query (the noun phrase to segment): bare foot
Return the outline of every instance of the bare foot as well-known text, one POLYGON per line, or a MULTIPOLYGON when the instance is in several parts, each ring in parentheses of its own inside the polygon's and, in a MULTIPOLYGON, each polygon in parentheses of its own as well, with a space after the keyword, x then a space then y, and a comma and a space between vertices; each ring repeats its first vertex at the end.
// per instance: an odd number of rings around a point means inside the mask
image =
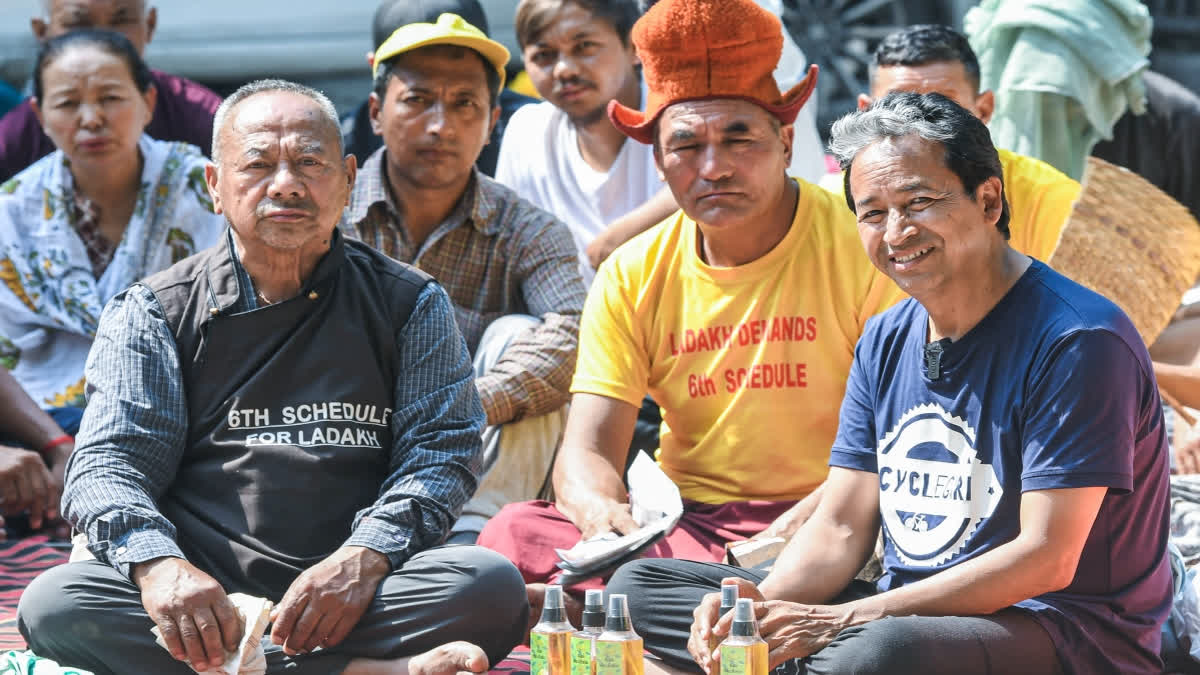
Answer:
POLYGON ((406 672, 410 675, 472 675, 486 672, 489 665, 486 654, 476 645, 463 641, 458 641, 445 644, 415 656, 393 660, 383 660, 359 658, 352 659, 342 675, 391 675, 406 672))
MULTIPOLYGON (((546 584, 526 584, 527 597, 530 607, 529 621, 526 632, 527 633, 537 624, 540 619, 544 605, 546 584)), ((581 599, 571 592, 564 592, 563 597, 568 620, 572 625, 577 627, 581 626, 584 605, 581 599)))
POLYGON ((487 656, 479 646, 463 641, 459 641, 446 644, 411 658, 408 664, 408 675, 453 675, 465 673, 482 673, 487 671, 489 665, 487 656))

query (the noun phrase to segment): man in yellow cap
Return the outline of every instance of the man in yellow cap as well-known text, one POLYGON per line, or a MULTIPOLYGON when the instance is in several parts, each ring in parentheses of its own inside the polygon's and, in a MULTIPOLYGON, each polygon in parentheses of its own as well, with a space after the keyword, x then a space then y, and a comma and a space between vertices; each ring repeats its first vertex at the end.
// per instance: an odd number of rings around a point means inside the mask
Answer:
POLYGON ((815 85, 815 70, 785 95, 771 76, 783 45, 779 20, 749 0, 662 0, 637 22, 632 32, 649 90, 644 113, 610 102, 609 119, 633 140, 653 146, 657 166, 683 211, 620 247, 600 268, 585 305, 569 421, 553 477, 557 503, 535 502, 506 507, 482 532, 478 543, 506 554, 523 573, 536 606, 541 583, 556 573, 554 548, 569 548, 579 540, 635 529, 622 476, 638 406, 647 392, 661 405, 663 417, 658 463, 680 489, 686 510, 677 528, 649 550, 648 556, 720 560, 727 542, 768 531, 787 535, 813 499, 802 501, 824 480, 837 417, 856 342, 868 318, 895 302, 898 292, 861 254, 851 213, 832 193, 788 176, 793 121, 815 85))
POLYGON ((367 244, 395 259, 418 267, 438 279, 454 302, 456 320, 474 359, 476 386, 489 422, 484 434, 484 478, 451 534, 450 543, 472 543, 485 522, 506 504, 536 498, 545 481, 565 423, 569 383, 575 364, 579 319, 585 295, 572 237, 566 225, 480 172, 474 165, 500 114, 496 96, 503 82, 508 50, 457 15, 443 12, 435 23, 411 23, 396 30, 375 53, 375 89, 369 100, 370 122, 385 144, 363 163, 343 221, 367 244))

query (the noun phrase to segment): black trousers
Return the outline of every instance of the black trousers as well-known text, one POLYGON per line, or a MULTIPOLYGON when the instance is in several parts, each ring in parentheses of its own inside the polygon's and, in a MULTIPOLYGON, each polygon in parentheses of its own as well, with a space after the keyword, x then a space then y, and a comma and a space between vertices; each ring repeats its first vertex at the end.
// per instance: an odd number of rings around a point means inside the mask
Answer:
MULTIPOLYGON (((778 667, 776 673, 795 675, 800 674, 959 675, 966 673, 985 675, 1012 673, 1019 675, 1057 674, 1062 673, 1051 637, 1031 616, 1019 610, 1010 610, 987 616, 949 617, 890 617, 841 631, 832 643, 807 658, 793 660, 778 667)), ((721 578, 739 576, 759 583, 766 573, 719 564, 667 559, 633 561, 621 567, 608 583, 608 593, 626 593, 634 628, 644 639, 646 649, 674 668, 700 672, 686 648, 694 611, 705 594, 719 591, 721 578)), ((835 604, 862 598, 874 592, 866 582, 854 582, 835 600, 835 604)))
MULTIPOLYGON (((383 581, 365 615, 344 641, 332 649, 291 657, 264 637, 269 672, 296 675, 334 675, 342 672, 353 657, 387 659, 418 654, 450 641, 465 640, 481 647, 494 665, 522 640, 529 608, 522 579, 514 566, 497 553, 475 546, 449 546, 420 552, 383 581)), ((157 644, 151 630, 153 623, 144 610, 138 588, 109 565, 95 561, 69 563, 46 571, 27 588, 20 601, 17 623, 34 653, 100 675, 194 675, 193 671, 157 644)))

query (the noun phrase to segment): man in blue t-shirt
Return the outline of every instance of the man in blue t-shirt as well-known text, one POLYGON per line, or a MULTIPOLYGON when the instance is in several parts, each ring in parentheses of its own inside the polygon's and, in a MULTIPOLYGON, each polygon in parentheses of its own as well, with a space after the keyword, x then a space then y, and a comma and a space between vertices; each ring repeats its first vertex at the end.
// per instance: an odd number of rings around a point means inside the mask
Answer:
POLYGON ((744 597, 753 597, 772 665, 801 673, 1159 673, 1160 629, 1171 604, 1171 575, 1166 558, 1168 499, 1166 435, 1149 355, 1130 321, 1114 304, 1009 247, 1002 169, 987 128, 969 112, 938 94, 898 93, 834 124, 832 149, 846 171, 846 196, 869 258, 913 297, 867 323, 850 375, 823 500, 766 575, 752 570, 674 560, 637 561, 620 569, 608 589, 628 594, 635 626, 668 669, 716 671, 719 665, 708 638, 728 632, 731 617, 718 617, 716 586, 731 576, 744 597), (884 574, 874 589, 853 579, 870 555, 882 526, 884 574))

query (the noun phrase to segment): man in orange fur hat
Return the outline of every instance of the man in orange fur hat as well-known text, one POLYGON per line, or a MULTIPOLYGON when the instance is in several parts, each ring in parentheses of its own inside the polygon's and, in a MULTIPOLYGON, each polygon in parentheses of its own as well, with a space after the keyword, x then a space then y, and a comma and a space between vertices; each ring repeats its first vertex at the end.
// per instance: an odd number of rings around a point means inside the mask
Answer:
MULTIPOLYGON (((644 113, 611 101, 607 111, 613 123, 633 140, 653 146, 657 166, 683 211, 621 246, 601 267, 585 306, 569 420, 553 477, 557 503, 531 502, 507 506, 485 527, 478 542, 507 555, 524 574, 536 610, 541 586, 557 573, 555 548, 569 548, 580 540, 636 530, 622 475, 639 403, 648 392, 663 410, 658 462, 682 493, 686 512, 676 528, 647 551, 648 556, 720 561, 727 542, 764 534, 789 535, 811 510, 813 490, 824 480, 854 346, 868 318, 895 302, 900 292, 861 255, 853 216, 834 195, 788 175, 794 119, 816 84, 816 67, 793 90, 781 95, 772 75, 783 45, 779 20, 750 0, 662 0, 637 22, 632 32, 649 90, 644 113)), ((600 584, 591 579, 574 590, 600 584)))
POLYGON ((608 588, 629 598, 629 615, 657 662, 646 662, 645 675, 755 671, 720 642, 738 623, 719 609, 722 583, 736 584, 740 603, 750 602, 765 645, 762 668, 792 675, 955 675, 973 673, 1158 675, 1163 625, 1172 610, 1172 571, 1168 553, 1170 490, 1165 426, 1149 355, 1132 322, 1115 304, 1013 248, 1007 241, 1011 214, 1001 161, 987 128, 972 112, 939 93, 894 92, 833 124, 830 147, 846 174, 846 205, 854 211, 865 256, 913 297, 868 322, 848 381, 821 504, 783 550, 770 572, 683 560, 635 560, 619 568, 608 588), (882 535, 882 575, 874 585, 855 578, 875 548, 882 535))

